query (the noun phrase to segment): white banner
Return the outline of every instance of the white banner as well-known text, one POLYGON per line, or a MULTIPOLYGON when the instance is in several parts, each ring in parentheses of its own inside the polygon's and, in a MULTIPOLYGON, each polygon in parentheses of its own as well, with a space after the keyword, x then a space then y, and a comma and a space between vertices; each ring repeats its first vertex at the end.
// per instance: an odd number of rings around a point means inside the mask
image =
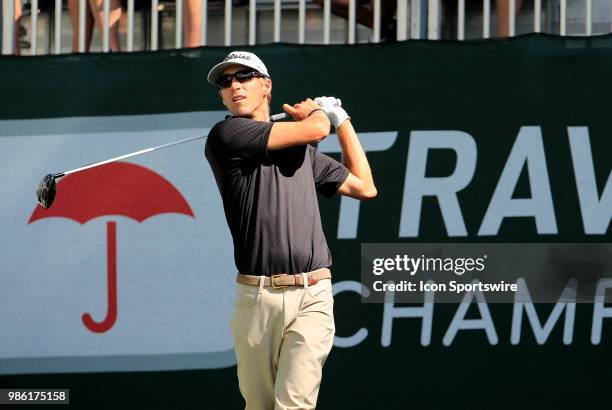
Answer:
POLYGON ((93 169, 103 174, 76 173, 58 180, 56 202, 48 211, 36 204, 35 190, 41 178, 48 173, 63 171, 144 148, 198 135, 206 136, 212 124, 223 118, 223 111, 122 117, 69 118, 42 120, 0 121, 0 179, 3 193, 0 203, 0 279, 0 374, 16 373, 188 369, 232 366, 235 362, 229 327, 235 276, 232 245, 217 187, 203 152, 203 139, 93 169), (192 212, 171 212, 159 204, 169 200, 155 195, 160 186, 192 212), (136 207, 150 207, 151 216, 139 223, 136 207), (137 170, 131 177, 131 186, 122 185, 122 176, 127 170, 137 170), (92 201, 92 193, 78 192, 87 189, 96 191, 105 201, 92 201), (86 212, 88 220, 80 221, 75 209, 86 212), (134 184, 141 173, 150 177, 134 184), (113 268, 117 284, 110 279, 113 268))

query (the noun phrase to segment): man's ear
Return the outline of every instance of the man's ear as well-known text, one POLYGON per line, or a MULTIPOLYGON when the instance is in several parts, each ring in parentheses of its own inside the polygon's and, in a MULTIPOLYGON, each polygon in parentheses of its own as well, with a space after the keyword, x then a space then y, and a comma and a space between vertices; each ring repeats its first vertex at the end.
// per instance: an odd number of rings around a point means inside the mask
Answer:
POLYGON ((272 90, 272 80, 269 78, 264 78, 264 87, 266 91, 266 95, 270 95, 272 90))

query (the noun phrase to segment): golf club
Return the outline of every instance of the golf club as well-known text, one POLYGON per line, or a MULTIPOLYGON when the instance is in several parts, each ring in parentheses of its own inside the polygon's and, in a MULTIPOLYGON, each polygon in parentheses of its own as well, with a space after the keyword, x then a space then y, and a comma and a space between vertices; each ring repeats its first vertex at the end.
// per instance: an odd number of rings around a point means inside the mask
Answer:
POLYGON ((274 122, 284 120, 290 117, 289 116, 287 113, 283 112, 281 113, 275 114, 270 116, 271 121, 274 122))
MULTIPOLYGON (((36 192, 38 203, 43 207, 47 209, 51 207, 56 196, 56 180, 67 175, 82 171, 88 169, 124 159, 155 151, 196 140, 205 138, 207 136, 199 136, 182 139, 181 140, 141 150, 109 159, 87 165, 74 169, 58 173, 47 174, 39 183, 36 192)), ((271 121, 278 121, 283 120, 289 117, 287 113, 281 113, 270 116, 271 121)))

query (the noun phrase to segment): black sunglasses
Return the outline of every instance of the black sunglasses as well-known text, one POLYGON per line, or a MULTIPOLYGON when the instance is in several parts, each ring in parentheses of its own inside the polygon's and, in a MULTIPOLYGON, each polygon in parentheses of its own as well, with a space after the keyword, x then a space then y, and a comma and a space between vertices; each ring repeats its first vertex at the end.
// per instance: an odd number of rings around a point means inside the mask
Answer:
POLYGON ((245 83, 255 77, 259 78, 263 78, 267 77, 263 74, 253 70, 242 70, 232 74, 225 74, 220 77, 219 78, 216 83, 219 88, 222 89, 230 87, 234 78, 241 83, 245 83))

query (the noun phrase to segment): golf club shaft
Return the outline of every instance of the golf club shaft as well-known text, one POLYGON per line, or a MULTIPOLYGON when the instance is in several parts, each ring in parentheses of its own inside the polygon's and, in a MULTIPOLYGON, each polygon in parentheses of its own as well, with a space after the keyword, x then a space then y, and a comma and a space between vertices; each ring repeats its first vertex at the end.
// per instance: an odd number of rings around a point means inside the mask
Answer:
POLYGON ((87 165, 82 167, 67 171, 63 172, 63 176, 67 175, 81 171, 98 166, 128 158, 147 153, 173 146, 196 140, 205 138, 207 136, 198 136, 196 137, 192 137, 169 143, 149 148, 126 154, 116 157, 98 162, 87 165))
MULTIPOLYGON (((207 136, 199 136, 195 137, 192 137, 169 143, 149 148, 144 149, 109 159, 87 165, 60 173, 54 175, 57 178, 91 168, 107 164, 113 162, 132 157, 151 152, 162 149, 192 141, 205 138, 207 136)), ((279 121, 288 118, 287 113, 280 113, 270 116, 271 121, 279 121)))

